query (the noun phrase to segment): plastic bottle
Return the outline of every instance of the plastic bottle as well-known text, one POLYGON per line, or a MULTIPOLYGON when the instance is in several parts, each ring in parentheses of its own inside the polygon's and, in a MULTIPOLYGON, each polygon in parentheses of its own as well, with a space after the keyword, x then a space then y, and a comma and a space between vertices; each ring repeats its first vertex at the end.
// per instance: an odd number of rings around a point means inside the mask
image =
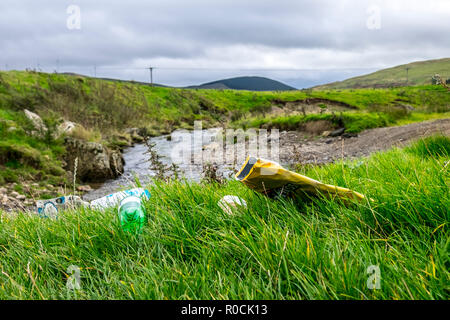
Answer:
POLYGON ((130 232, 135 232, 140 233, 145 223, 146 217, 146 212, 142 202, 141 198, 134 196, 129 196, 121 200, 118 211, 120 223, 123 230, 130 232))
POLYGON ((136 188, 134 189, 126 190, 111 194, 95 200, 91 201, 90 206, 92 209, 99 210, 103 210, 112 207, 116 207, 124 199, 130 196, 134 196, 149 200, 150 194, 148 190, 141 188, 136 188))
POLYGON ((236 196, 230 195, 226 195, 221 199, 219 200, 218 205, 223 211, 230 215, 232 215, 234 211, 240 207, 247 207, 247 204, 245 200, 236 196))
POLYGON ((79 207, 85 207, 89 206, 89 202, 83 201, 79 196, 67 195, 69 196, 64 196, 56 198, 45 200, 37 200, 36 203, 37 212, 40 217, 47 218, 52 218, 56 219, 59 211, 63 211, 69 209, 75 209, 79 207))
POLYGON ((58 215, 58 210, 54 203, 52 202, 46 202, 40 210, 39 213, 38 211, 40 217, 45 218, 52 218, 56 219, 58 215))

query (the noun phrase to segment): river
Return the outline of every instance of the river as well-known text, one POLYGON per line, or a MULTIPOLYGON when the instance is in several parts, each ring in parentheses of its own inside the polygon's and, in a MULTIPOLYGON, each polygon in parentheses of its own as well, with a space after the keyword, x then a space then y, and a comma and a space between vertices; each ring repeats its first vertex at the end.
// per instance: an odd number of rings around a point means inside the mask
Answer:
MULTIPOLYGON (((123 154, 125 162, 123 175, 116 179, 109 180, 101 184, 92 185, 93 190, 87 193, 82 198, 88 202, 108 194, 121 190, 134 187, 134 183, 136 176, 143 185, 148 184, 157 173, 151 169, 150 154, 147 153, 148 149, 145 144, 137 144, 126 149, 123 154)), ((150 138, 150 143, 155 145, 153 149, 157 152, 162 163, 169 166, 173 163, 172 158, 172 151, 181 143, 180 139, 185 142, 187 138, 191 142, 191 146, 193 154, 201 154, 204 146, 211 143, 217 135, 218 129, 207 129, 201 131, 201 137, 197 136, 194 137, 194 131, 176 131, 171 135, 167 135, 150 138), (170 139, 175 136, 179 139, 170 139)), ((194 164, 188 161, 179 164, 179 170, 182 176, 188 180, 197 181, 201 181, 203 168, 199 165, 194 164)), ((233 169, 225 166, 219 166, 219 173, 229 177, 233 169)))

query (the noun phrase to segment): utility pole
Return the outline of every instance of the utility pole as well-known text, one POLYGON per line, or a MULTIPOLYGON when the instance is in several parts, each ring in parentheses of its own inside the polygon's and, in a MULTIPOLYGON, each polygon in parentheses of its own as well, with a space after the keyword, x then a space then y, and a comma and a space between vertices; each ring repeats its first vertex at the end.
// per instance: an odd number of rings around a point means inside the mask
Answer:
POLYGON ((96 64, 94 64, 94 78, 96 78, 96 64))
POLYGON ((153 86, 153 70, 154 68, 152 67, 147 68, 149 69, 150 75, 150 84, 152 88, 153 86))
POLYGON ((406 72, 407 78, 406 83, 408 83, 408 77, 409 69, 412 69, 409 67, 406 68, 406 72))

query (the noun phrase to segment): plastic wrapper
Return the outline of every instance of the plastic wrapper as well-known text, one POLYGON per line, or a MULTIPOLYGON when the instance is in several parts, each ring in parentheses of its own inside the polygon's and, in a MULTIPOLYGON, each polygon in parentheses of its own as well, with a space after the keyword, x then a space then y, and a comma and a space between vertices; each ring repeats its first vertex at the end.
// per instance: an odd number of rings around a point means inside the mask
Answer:
POLYGON ((364 200, 365 196, 349 189, 326 184, 294 172, 287 170, 277 163, 269 160, 261 159, 254 157, 248 157, 242 167, 235 176, 237 180, 242 182, 251 189, 264 194, 270 197, 283 196, 287 197, 298 196, 304 197, 319 196, 326 196, 330 198, 338 197, 345 202, 349 200, 364 200))

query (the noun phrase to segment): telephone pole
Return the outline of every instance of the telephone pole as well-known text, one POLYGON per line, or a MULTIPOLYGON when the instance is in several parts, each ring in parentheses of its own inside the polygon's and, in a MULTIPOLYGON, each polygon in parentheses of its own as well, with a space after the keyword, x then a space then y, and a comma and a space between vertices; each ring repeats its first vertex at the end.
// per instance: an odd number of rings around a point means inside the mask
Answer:
POLYGON ((406 72, 407 78, 406 83, 408 83, 408 77, 409 69, 412 69, 409 67, 406 68, 406 72))
POLYGON ((152 88, 153 86, 153 71, 154 67, 149 67, 148 70, 149 68, 150 76, 150 84, 152 88))

